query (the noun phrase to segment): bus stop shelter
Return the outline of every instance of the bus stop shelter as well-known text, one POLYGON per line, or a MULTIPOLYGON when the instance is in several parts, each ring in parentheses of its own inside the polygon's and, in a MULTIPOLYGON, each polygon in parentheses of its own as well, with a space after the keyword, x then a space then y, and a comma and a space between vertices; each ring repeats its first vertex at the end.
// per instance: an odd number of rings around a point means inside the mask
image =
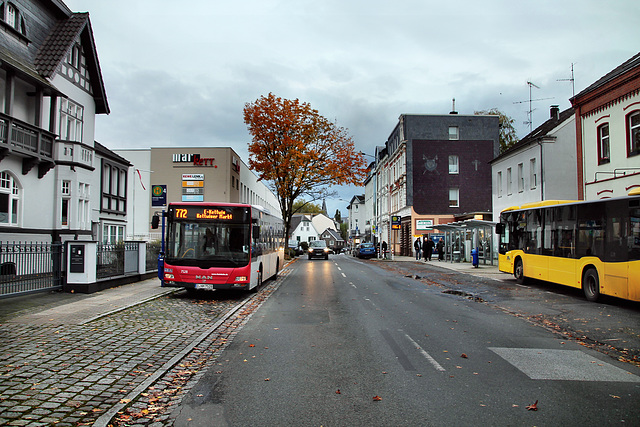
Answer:
POLYGON ((494 265, 497 263, 497 247, 498 241, 495 234, 495 223, 490 221, 470 219, 446 224, 440 224, 436 226, 439 231, 445 234, 445 260, 452 262, 471 262, 471 251, 474 247, 478 249, 478 257, 479 263, 494 265))

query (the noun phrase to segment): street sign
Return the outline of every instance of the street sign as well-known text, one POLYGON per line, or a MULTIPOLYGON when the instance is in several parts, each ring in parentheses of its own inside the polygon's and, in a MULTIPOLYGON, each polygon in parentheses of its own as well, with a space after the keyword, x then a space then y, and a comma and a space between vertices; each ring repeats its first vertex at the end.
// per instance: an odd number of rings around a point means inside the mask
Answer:
POLYGON ((159 207, 166 206, 167 202, 166 203, 167 185, 152 185, 152 207, 159 207))
POLYGON ((395 230, 395 229, 399 229, 398 230, 401 228, 401 217, 399 216, 391 216, 391 223, 392 227, 391 228, 395 230))

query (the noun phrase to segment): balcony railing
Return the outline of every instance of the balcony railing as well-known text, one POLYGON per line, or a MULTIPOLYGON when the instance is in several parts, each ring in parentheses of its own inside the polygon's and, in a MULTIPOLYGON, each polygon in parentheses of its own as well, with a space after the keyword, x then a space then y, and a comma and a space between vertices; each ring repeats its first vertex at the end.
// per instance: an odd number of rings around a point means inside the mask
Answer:
POLYGON ((14 118, 5 114, 0 113, 0 148, 5 147, 17 152, 53 161, 53 147, 55 135, 49 132, 14 118))

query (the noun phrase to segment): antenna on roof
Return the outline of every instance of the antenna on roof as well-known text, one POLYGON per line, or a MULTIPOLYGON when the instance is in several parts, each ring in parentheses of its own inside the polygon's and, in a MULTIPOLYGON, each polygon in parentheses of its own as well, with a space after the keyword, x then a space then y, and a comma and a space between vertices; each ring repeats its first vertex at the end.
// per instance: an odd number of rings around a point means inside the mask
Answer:
POLYGON ((455 98, 453 98, 452 101, 452 112, 451 110, 450 114, 458 114, 456 110, 455 109, 455 98))
POLYGON ((544 98, 532 99, 532 88, 534 87, 540 90, 540 87, 530 81, 527 81, 527 85, 529 86, 529 101, 518 101, 513 103, 516 104, 524 103, 529 102, 529 109, 527 113, 527 121, 523 122, 526 126, 528 124, 530 128, 530 133, 532 130, 532 113, 534 110, 532 107, 532 102, 550 99, 554 98, 544 98))
POLYGON ((571 78, 567 79, 559 79, 556 81, 570 81, 572 85, 572 97, 575 97, 575 89, 574 70, 574 63, 571 63, 571 78))

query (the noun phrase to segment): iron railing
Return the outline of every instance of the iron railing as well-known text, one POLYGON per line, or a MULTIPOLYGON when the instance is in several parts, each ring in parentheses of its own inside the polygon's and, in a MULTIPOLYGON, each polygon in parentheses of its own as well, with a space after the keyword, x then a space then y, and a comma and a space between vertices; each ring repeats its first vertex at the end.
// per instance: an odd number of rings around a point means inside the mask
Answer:
POLYGON ((63 252, 61 243, 48 243, 0 242, 0 297, 41 291, 61 289, 62 285, 62 278, 63 252))

